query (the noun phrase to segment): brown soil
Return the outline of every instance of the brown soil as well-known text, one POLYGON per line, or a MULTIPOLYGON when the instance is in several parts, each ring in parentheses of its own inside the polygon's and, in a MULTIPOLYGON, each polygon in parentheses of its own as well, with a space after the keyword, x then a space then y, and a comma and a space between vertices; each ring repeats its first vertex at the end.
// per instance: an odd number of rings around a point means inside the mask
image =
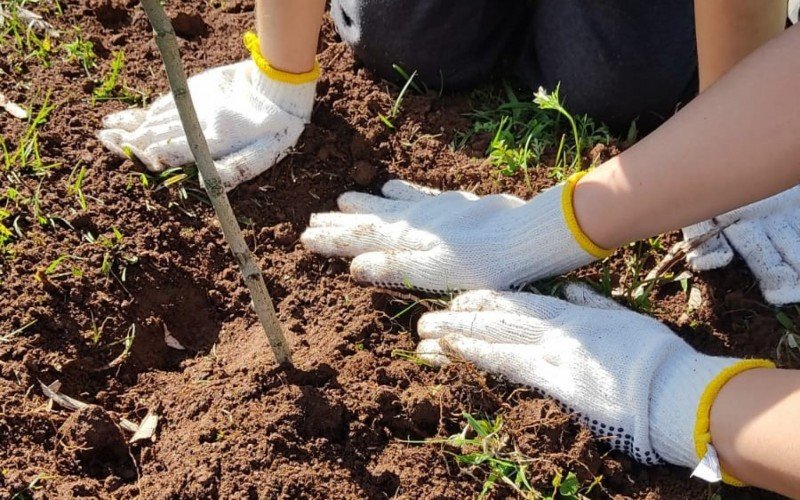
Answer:
MULTIPOLYGON (((313 119, 295 153, 267 173, 232 193, 232 202, 266 274, 266 279, 295 351, 296 369, 278 369, 248 305, 250 300, 207 204, 180 200, 175 188, 149 191, 138 183, 139 167, 108 154, 93 136, 102 116, 126 106, 114 101, 93 105, 88 101, 94 84, 76 63, 66 63, 57 52, 50 68, 28 59, 17 77, 5 61, 13 47, 2 41, 2 91, 16 103, 39 104, 48 89, 56 108, 41 134, 40 145, 45 161, 60 163, 41 184, 41 211, 68 222, 42 228, 26 215, 20 220, 26 237, 12 243, 14 254, 1 260, 0 334, 7 334, 36 319, 35 325, 0 345, 0 497, 12 496, 40 478, 24 495, 40 498, 216 498, 466 498, 480 492, 481 480, 458 467, 441 448, 403 442, 459 432, 464 411, 505 415, 506 427, 522 451, 535 459, 532 479, 544 490, 557 470, 576 472, 583 481, 602 473, 604 480, 591 496, 647 498, 703 498, 718 488, 688 478, 686 469, 641 466, 602 445, 546 398, 460 365, 438 371, 392 356, 393 350, 415 348, 415 324, 423 305, 396 317, 415 297, 356 285, 348 277, 346 261, 310 255, 297 241, 312 212, 334 209, 336 196, 348 189, 375 189, 388 178, 398 177, 438 187, 531 195, 520 178, 500 178, 482 159, 487 138, 479 137, 460 152, 449 147, 455 131, 469 127, 467 95, 408 95, 393 133, 375 118, 389 108, 398 89, 371 77, 327 24, 321 46, 322 77, 313 119), (86 240, 85 233, 111 238, 114 226, 125 235, 117 254, 137 257, 122 283, 99 272, 106 248, 86 240), (127 445, 115 423, 122 417, 139 422, 151 407, 162 416, 155 441, 127 445), (49 384, 58 378, 63 393, 96 405, 77 413, 48 408, 37 381, 49 384), (88 166, 89 210, 81 211, 66 184, 76 164, 88 166), (74 256, 69 265, 83 269, 82 277, 60 272, 42 280, 42 269, 61 255, 74 256), (116 362, 132 324, 136 335, 128 358, 116 362), (167 347, 164 341, 164 326, 187 348, 184 352, 167 347), (100 341, 91 340, 96 325, 100 341)), ((658 289, 655 313, 694 345, 712 354, 774 356, 781 331, 772 309, 764 306, 750 273, 740 264, 692 278, 705 300, 704 307, 684 318, 687 298, 676 282, 658 289)), ((96 46, 101 74, 107 73, 114 51, 125 49, 125 84, 153 96, 166 91, 166 78, 145 16, 134 0, 82 0, 62 3, 65 15, 51 20, 70 37, 74 25, 96 46)), ((176 22, 185 64, 191 72, 245 58, 239 35, 252 24, 253 0, 228 0, 219 8, 198 0, 168 7, 176 22)), ((0 111, 0 128, 8 146, 14 148, 25 123, 0 111)), ((722 489, 725 497, 767 498, 763 491, 722 489)), ((611 261, 615 279, 621 279, 624 268, 621 254, 611 261)), ((533 172, 534 189, 552 183, 542 171, 533 172)), ((40 180, 29 177, 23 196, 32 196, 40 180)), ((115 258, 114 272, 121 275, 122 258, 115 258)), ((580 273, 597 278, 599 267, 580 273)))

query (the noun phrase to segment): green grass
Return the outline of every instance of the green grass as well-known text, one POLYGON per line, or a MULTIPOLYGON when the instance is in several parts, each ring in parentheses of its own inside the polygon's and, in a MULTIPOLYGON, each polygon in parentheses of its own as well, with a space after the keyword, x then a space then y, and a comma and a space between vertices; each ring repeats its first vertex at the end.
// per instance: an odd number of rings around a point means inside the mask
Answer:
POLYGON ((36 112, 29 117, 27 125, 16 141, 16 145, 10 144, 4 137, 0 137, 0 254, 7 254, 8 245, 13 239, 24 237, 23 228, 30 217, 41 226, 53 225, 56 218, 43 211, 41 201, 41 188, 43 182, 55 168, 59 167, 59 163, 48 163, 43 160, 39 144, 39 133, 55 106, 50 103, 50 94, 48 93, 36 112))
POLYGON ((10 500, 26 500, 38 497, 35 493, 43 488, 42 483, 56 478, 54 476, 42 473, 38 473, 22 490, 17 491, 11 498, 10 500))
POLYGON ((403 68, 398 65, 394 64, 393 68, 405 79, 405 83, 393 103, 386 115, 382 114, 378 115, 379 120, 388 128, 392 130, 396 128, 392 120, 394 120, 399 116, 404 98, 409 89, 412 88, 419 93, 423 93, 423 89, 413 81, 417 74, 416 70, 409 75, 408 75, 403 68))
POLYGON ((504 85, 501 94, 494 90, 477 90, 472 93, 473 111, 470 115, 473 122, 471 129, 457 134, 454 146, 460 149, 478 134, 490 133, 492 138, 486 152, 491 163, 501 175, 512 176, 521 171, 525 174, 531 168, 548 168, 548 175, 560 181, 572 173, 587 167, 582 161, 582 152, 598 143, 608 144, 613 138, 607 127, 597 123, 587 116, 573 116, 564 104, 558 86, 551 94, 540 88, 530 100, 520 99, 515 91, 508 85, 504 85), (551 164, 545 165, 545 154, 555 151, 555 156, 551 164))
POLYGON ((0 45, 11 48, 6 53, 5 57, 7 65, 14 73, 22 73, 25 65, 32 61, 38 62, 46 67, 51 66, 50 58, 54 50, 54 43, 49 33, 39 33, 20 18, 20 9, 24 8, 42 15, 47 20, 62 15, 60 3, 56 0, 4 0, 0 5, 0 45))
POLYGON ((143 93, 135 90, 127 86, 122 80, 121 76, 124 70, 125 60, 125 56, 124 51, 116 51, 108 72, 102 77, 93 91, 91 100, 92 104, 102 101, 117 100, 132 105, 139 104, 143 105, 146 104, 147 96, 143 93))
POLYGON ((3 335, 0 335, 0 344, 10 342, 14 338, 36 324, 38 320, 33 320, 20 327, 15 330, 3 335))
POLYGON ((127 271, 129 266, 134 265, 138 263, 138 257, 128 252, 125 238, 121 231, 116 227, 112 226, 110 235, 103 235, 96 237, 88 232, 84 233, 84 237, 87 241, 100 247, 103 251, 103 255, 99 270, 101 275, 108 278, 113 278, 125 289, 125 283, 127 279, 127 271))
POLYGON ((96 67, 96 63, 97 57, 94 51, 94 46, 92 42, 83 39, 78 32, 74 40, 63 45, 63 49, 65 53, 65 60, 68 62, 76 62, 80 64, 87 76, 91 76, 90 71, 96 67))
POLYGON ((444 445, 459 449, 459 453, 445 452, 453 457, 457 464, 474 476, 484 477, 479 499, 485 498, 499 485, 503 485, 511 489, 519 496, 526 499, 549 500, 561 499, 574 500, 584 499, 601 480, 598 476, 590 485, 582 486, 574 473, 569 473, 565 476, 559 474, 552 480, 552 491, 540 492, 531 485, 529 478, 529 471, 533 461, 513 446, 510 436, 504 432, 502 415, 491 418, 480 418, 464 411, 465 425, 460 433, 444 438, 429 439, 421 442, 409 441, 415 443, 444 445))
POLYGON ((67 190, 69 195, 75 196, 79 206, 83 212, 88 209, 88 202, 83 190, 83 183, 87 174, 87 170, 85 166, 75 165, 67 181, 68 186, 67 190), (80 166, 80 170, 77 169, 80 166))

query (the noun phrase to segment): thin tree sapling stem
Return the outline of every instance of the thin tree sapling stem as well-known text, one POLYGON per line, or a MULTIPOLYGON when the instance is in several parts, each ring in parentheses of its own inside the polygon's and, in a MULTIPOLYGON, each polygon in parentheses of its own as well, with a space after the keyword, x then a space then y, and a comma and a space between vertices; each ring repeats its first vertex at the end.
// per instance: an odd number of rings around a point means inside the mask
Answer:
POLYGON ((278 363, 291 362, 291 352, 264 281, 260 268, 246 244, 220 178, 217 172, 193 105, 186 78, 182 65, 174 30, 159 0, 140 0, 154 30, 156 42, 165 64, 170 86, 188 142, 199 171, 203 178, 206 190, 221 226, 224 237, 228 243, 236 259, 252 298, 254 308, 278 363))

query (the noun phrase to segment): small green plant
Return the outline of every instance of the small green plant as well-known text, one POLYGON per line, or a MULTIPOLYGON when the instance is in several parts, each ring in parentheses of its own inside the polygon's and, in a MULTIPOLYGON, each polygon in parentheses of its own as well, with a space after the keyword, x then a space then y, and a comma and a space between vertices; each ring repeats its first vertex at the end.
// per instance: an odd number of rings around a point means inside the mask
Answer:
POLYGON ((25 332, 28 329, 36 324, 38 320, 32 320, 19 328, 6 334, 0 336, 0 344, 9 342, 15 337, 20 334, 25 332))
POLYGON ((92 42, 84 39, 78 34, 75 39, 71 42, 64 44, 63 48, 66 54, 65 58, 67 62, 79 62, 87 76, 91 76, 89 71, 96 67, 96 61, 97 57, 94 51, 94 46, 92 42))
POLYGON ((11 498, 11 500, 26 500, 34 498, 35 493, 44 487, 40 483, 50 480, 55 479, 55 476, 48 475, 43 473, 39 473, 21 490, 17 491, 11 498))
POLYGON ((523 171, 527 182, 529 169, 543 166, 545 153, 555 151, 555 157, 548 169, 548 175, 561 181, 574 170, 581 167, 581 151, 598 143, 608 144, 613 139, 607 127, 597 124, 587 116, 572 116, 561 102, 559 86, 551 95, 541 89, 532 101, 521 100, 509 85, 503 84, 501 95, 492 90, 476 90, 471 95, 474 110, 470 115, 473 121, 472 129, 457 134, 453 147, 462 148, 478 134, 492 134, 486 153, 491 163, 502 176, 511 176, 523 171), (569 125, 569 132, 575 144, 570 147, 560 125, 565 118, 569 125))
POLYGON ((416 352, 407 350, 399 349, 395 349, 391 351, 391 356, 402 359, 420 366, 424 366, 431 367, 431 363, 420 357, 416 352))
POLYGON ((31 61, 35 61, 46 67, 50 67, 50 57, 54 48, 52 37, 57 36, 51 25, 36 14, 41 14, 44 18, 62 15, 61 6, 57 0, 42 2, 38 0, 3 0, 0 4, 0 47, 9 49, 3 52, 5 65, 12 73, 23 73, 27 64, 31 61), (33 5, 36 5, 36 13, 32 12, 33 5))
POLYGON ((128 266, 138 264, 138 256, 126 252, 126 245, 124 236, 120 230, 116 227, 112 226, 112 232, 111 236, 103 235, 96 237, 89 232, 84 233, 84 238, 89 242, 100 246, 103 250, 103 255, 99 270, 102 276, 114 278, 125 290, 125 282, 127 278, 128 266))
MULTIPOLYGON (((394 130, 395 126, 392 121, 399 116, 403 100, 407 92, 414 82, 413 81, 417 73, 415 70, 409 77, 399 66, 394 65, 394 69, 407 78, 405 83, 386 116, 380 113, 378 116, 381 122, 390 129, 394 130)), ((422 91, 416 85, 414 88, 419 89, 418 91, 422 91)))
POLYGON ((460 453, 448 452, 458 464, 469 469, 474 473, 480 471, 485 478, 478 499, 484 499, 499 485, 506 485, 522 498, 534 500, 553 500, 561 498, 571 500, 582 500, 600 481, 602 477, 598 477, 588 486, 583 488, 574 473, 569 473, 564 478, 560 473, 553 481, 553 493, 543 495, 530 484, 529 475, 532 460, 513 446, 509 435, 503 431, 503 416, 492 418, 480 418, 464 411, 463 416, 466 422, 461 432, 443 439, 439 438, 410 442, 428 444, 441 444, 458 448, 460 453))
POLYGON ((78 202, 79 207, 84 211, 88 210, 88 205, 86 197, 83 191, 83 183, 87 174, 87 170, 85 166, 80 166, 80 170, 76 171, 79 165, 76 165, 72 171, 67 182, 68 184, 68 194, 75 196, 78 202))
POLYGON ((0 137, 0 202, 0 255, 9 255, 11 251, 9 243, 16 238, 24 238, 23 228, 27 218, 31 217, 41 226, 53 225, 57 218, 44 212, 41 201, 41 186, 52 170, 58 167, 59 163, 48 163, 43 160, 39 142, 39 131, 46 122, 54 107, 50 102, 50 93, 48 92, 38 110, 29 116, 27 126, 16 140, 16 145, 9 143, 5 137, 0 137))
POLYGON ((125 58, 124 51, 116 51, 109 70, 102 79, 94 90, 92 96, 92 105, 99 101, 118 100, 130 104, 143 104, 145 99, 143 94, 135 92, 119 80, 123 71, 125 58))
MULTIPOLYGON (((575 148, 572 161, 569 166, 569 172, 576 172, 582 169, 581 146, 582 142, 575 119, 573 117, 562 104, 559 94, 560 85, 557 85, 553 92, 549 93, 542 87, 539 88, 534 97, 534 102, 543 110, 553 110, 566 118, 569 123, 572 130, 575 148)), ((560 157, 563 152, 563 145, 564 141, 563 136, 556 156, 556 164, 559 164, 560 157)))
POLYGON ((85 260, 83 258, 68 254, 62 254, 54 260, 45 268, 44 273, 46 275, 56 278, 64 276, 72 276, 78 278, 83 277, 83 272, 81 268, 76 265, 73 265, 68 272, 57 274, 56 273, 64 263, 85 260))

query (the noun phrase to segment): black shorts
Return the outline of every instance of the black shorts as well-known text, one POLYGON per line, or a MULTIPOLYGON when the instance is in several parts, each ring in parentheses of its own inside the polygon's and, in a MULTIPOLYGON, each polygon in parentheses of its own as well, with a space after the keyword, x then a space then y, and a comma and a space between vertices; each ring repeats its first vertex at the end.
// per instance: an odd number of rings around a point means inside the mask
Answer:
POLYGON ((559 83, 568 109, 574 113, 585 113, 620 130, 625 130, 636 117, 643 128, 656 125, 673 114, 678 104, 690 100, 697 92, 697 64, 692 0, 664 0, 656 2, 627 0, 332 0, 331 12, 339 33, 365 65, 384 78, 398 79, 391 65, 396 62, 410 72, 414 69, 430 88, 460 89, 478 84, 494 73, 532 90, 540 86, 551 89, 559 83))

